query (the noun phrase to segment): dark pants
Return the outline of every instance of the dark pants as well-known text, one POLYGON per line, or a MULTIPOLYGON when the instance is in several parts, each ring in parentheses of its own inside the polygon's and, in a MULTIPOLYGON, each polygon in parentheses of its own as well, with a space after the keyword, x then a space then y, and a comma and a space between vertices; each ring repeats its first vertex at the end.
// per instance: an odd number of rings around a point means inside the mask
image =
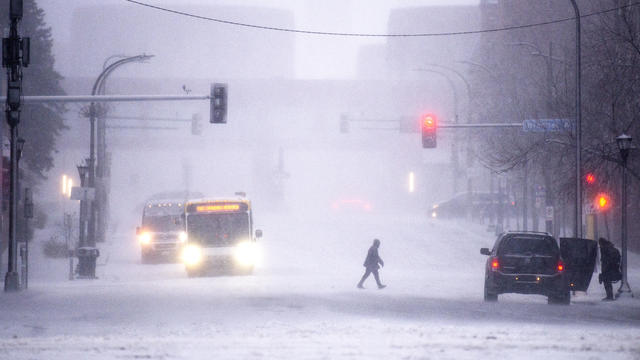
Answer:
POLYGON ((362 277, 359 283, 358 282, 358 286, 362 286, 364 282, 368 277, 369 275, 373 273, 375 279, 378 286, 382 286, 382 284, 380 281, 378 270, 377 268, 366 268, 365 274, 362 277))
POLYGON ((607 281, 603 281, 603 284, 606 292, 606 296, 608 299, 612 299, 614 298, 613 295, 612 282, 607 281))

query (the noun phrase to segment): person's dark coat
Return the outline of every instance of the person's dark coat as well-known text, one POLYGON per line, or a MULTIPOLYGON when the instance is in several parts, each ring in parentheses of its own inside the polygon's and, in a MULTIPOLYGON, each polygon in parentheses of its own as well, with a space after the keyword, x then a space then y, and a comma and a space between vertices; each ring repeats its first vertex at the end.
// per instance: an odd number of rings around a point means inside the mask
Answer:
POLYGON ((379 243, 374 243, 369 249, 365 260, 363 266, 367 268, 368 269, 374 269, 376 270, 380 268, 380 265, 384 266, 384 262, 383 261, 380 257, 378 253, 378 251, 379 243))
POLYGON ((600 245, 601 259, 601 273, 600 278, 602 282, 614 282, 618 281, 622 279, 622 275, 620 269, 620 261, 621 257, 619 252, 610 241, 601 238, 599 241, 600 245))

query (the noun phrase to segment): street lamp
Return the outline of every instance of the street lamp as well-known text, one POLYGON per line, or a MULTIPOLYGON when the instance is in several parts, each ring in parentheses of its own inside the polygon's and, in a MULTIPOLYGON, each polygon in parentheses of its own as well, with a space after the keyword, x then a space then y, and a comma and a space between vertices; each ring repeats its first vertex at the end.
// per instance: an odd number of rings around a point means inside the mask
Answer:
MULTIPOLYGON (((101 178, 104 174, 104 166, 106 149, 105 139, 105 129, 104 118, 99 113, 96 103, 90 103, 88 114, 90 122, 90 140, 88 186, 95 189, 97 186, 104 187, 103 183, 96 184, 96 175, 101 178), (99 117, 101 117, 97 124, 97 129, 95 124, 99 117)), ((133 62, 145 62, 154 56, 143 54, 135 56, 114 55, 106 59, 103 65, 103 70, 99 75, 95 81, 92 90, 92 95, 103 93, 106 80, 115 69, 122 65, 133 62), (108 65, 109 61, 114 58, 122 58, 108 65)), ((98 198, 88 204, 89 219, 88 230, 88 245, 94 247, 96 242, 96 213, 99 212, 100 230, 100 237, 102 240, 103 234, 104 209, 105 209, 104 199, 98 198)), ((101 193, 101 191, 96 191, 96 193, 101 193)))
POLYGON ((632 137, 623 133, 615 139, 619 150, 622 161, 622 188, 621 211, 621 235, 622 257, 621 268, 622 266, 622 278, 620 287, 617 292, 616 297, 622 296, 622 293, 629 293, 633 297, 627 277, 627 244, 627 160, 631 147, 632 137))

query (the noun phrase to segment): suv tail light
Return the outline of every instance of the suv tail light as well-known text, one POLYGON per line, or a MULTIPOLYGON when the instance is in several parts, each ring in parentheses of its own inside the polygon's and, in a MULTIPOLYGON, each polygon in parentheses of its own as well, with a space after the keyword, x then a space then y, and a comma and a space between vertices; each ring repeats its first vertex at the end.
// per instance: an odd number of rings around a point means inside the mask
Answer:
POLYGON ((493 271, 497 271, 499 269, 499 265, 500 265, 497 257, 493 257, 492 259, 491 257, 491 270, 493 271))
POLYGON ((557 271, 559 272, 563 272, 565 269, 565 265, 563 261, 561 260, 559 260, 557 264, 557 271))

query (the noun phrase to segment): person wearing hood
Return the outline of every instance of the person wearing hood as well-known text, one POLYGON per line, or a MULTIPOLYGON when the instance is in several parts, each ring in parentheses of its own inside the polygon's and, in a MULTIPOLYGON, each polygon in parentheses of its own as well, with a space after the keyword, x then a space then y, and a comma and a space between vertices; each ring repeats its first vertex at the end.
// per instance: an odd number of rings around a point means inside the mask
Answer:
POLYGON ((380 268, 380 266, 384 267, 384 262, 378 254, 378 250, 380 246, 380 240, 374 238, 373 244, 369 249, 365 260, 363 265, 365 268, 365 272, 357 286, 357 287, 364 290, 364 282, 370 274, 373 274, 379 289, 383 289, 387 285, 383 285, 380 280, 378 271, 380 268))
POLYGON ((616 300, 613 295, 612 283, 622 279, 622 275, 620 269, 620 252, 616 249, 612 243, 604 238, 599 238, 601 266, 601 272, 599 275, 599 283, 603 284, 606 292, 606 297, 601 300, 606 301, 616 300))

